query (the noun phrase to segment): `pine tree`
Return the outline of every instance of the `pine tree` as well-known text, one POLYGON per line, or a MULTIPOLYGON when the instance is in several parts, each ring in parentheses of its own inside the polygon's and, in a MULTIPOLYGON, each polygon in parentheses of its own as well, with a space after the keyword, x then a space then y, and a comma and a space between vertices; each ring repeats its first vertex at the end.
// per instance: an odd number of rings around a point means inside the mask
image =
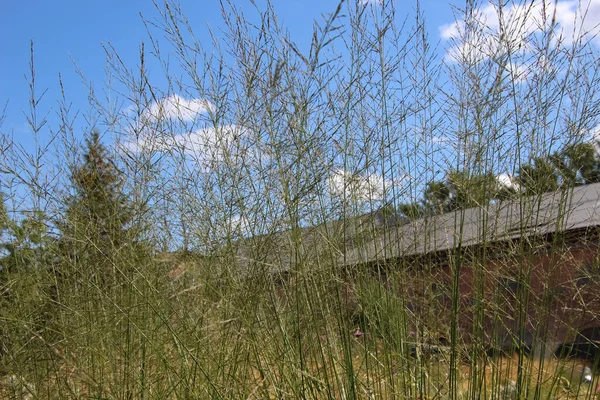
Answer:
POLYGON ((109 259, 113 260, 117 253, 132 244, 135 239, 135 230, 132 226, 133 214, 132 208, 123 192, 123 178, 120 172, 111 159, 105 146, 101 143, 98 132, 93 132, 86 140, 85 151, 82 163, 74 169, 71 178, 74 193, 67 198, 64 217, 58 224, 61 234, 61 253, 74 261, 96 263, 101 260, 109 259))
POLYGON ((448 175, 447 179, 450 190, 450 201, 446 211, 451 211, 461 209, 484 206, 490 203, 491 199, 496 198, 499 188, 495 177, 492 173, 478 174, 472 174, 465 170, 461 171, 451 171, 448 175))
POLYGON ((427 186, 423 195, 423 202, 426 214, 433 215, 440 214, 449 211, 449 207, 451 191, 449 185, 445 182, 432 181, 427 186))
POLYGON ((562 184, 568 186, 573 186, 600 182, 600 163, 597 157, 597 151, 594 145, 585 142, 567 145, 564 149, 555 153, 552 157, 552 159, 561 177, 562 184))
POLYGON ((492 199, 497 198, 500 191, 498 184, 494 175, 490 173, 479 175, 472 175, 465 171, 452 170, 448 173, 444 181, 434 181, 429 183, 426 188, 423 195, 422 205, 416 205, 404 206, 404 210, 409 213, 408 217, 412 218, 424 215, 434 215, 457 210, 480 206, 488 204, 492 199))
POLYGON ((557 169, 553 162, 546 158, 538 157, 533 159, 532 164, 524 165, 519 169, 519 177, 518 182, 525 190, 525 195, 538 195, 547 192, 556 191, 559 187, 559 178, 557 169))

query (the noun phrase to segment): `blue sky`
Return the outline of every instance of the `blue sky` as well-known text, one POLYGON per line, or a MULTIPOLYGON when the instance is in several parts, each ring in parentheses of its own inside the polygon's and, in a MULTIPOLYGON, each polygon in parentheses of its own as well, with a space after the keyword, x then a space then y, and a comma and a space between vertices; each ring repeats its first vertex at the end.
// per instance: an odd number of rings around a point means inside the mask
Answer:
MULTIPOLYGON (((158 14, 151 0, 131 0, 81 1, 69 0, 47 1, 43 0, 13 1, 3 0, 0 19, 0 104, 7 107, 3 131, 12 130, 16 136, 23 136, 28 130, 23 112, 28 110, 28 84, 24 76, 29 73, 29 61, 30 41, 35 43, 36 84, 38 93, 48 90, 39 106, 42 112, 49 112, 49 122, 53 122, 53 114, 59 94, 58 73, 62 75, 68 99, 73 103, 73 107, 85 109, 87 91, 75 69, 73 62, 77 64, 88 80, 100 88, 104 82, 105 55, 101 44, 111 43, 130 66, 135 66, 140 43, 148 38, 139 13, 151 20, 158 14)), ((275 8, 281 21, 290 31, 292 39, 301 46, 309 44, 314 19, 321 19, 321 15, 334 10, 337 2, 330 0, 275 0, 275 8)), ((219 0, 183 0, 181 4, 189 19, 196 28, 196 33, 203 42, 208 43, 207 23, 214 29, 222 25, 219 0)), ((438 26, 453 20, 450 6, 445 1, 429 0, 423 2, 434 42, 439 38, 438 26)), ((403 0, 397 5, 399 18, 415 9, 413 2, 403 0)), ((235 3, 245 10, 252 10, 249 0, 240 0, 235 3)))
MULTIPOLYGON (((41 132, 42 137, 49 137, 58 124, 56 113, 60 96, 58 74, 62 76, 67 99, 72 106, 72 113, 81 112, 74 129, 80 139, 90 129, 86 117, 88 90, 76 70, 74 62, 101 99, 106 85, 106 59, 102 44, 111 44, 129 68, 134 69, 138 62, 140 43, 146 41, 146 51, 150 50, 147 33, 140 15, 151 22, 159 14, 151 0, 107 0, 102 2, 65 0, 52 2, 38 0, 5 2, 0 17, 0 107, 6 105, 5 119, 0 129, 1 134, 13 134, 16 140, 30 148, 32 142, 27 120, 29 90, 25 75, 29 75, 30 40, 35 46, 36 90, 38 96, 46 90, 38 110, 39 117, 47 115, 48 124, 41 132)), ((511 69, 517 85, 528 79, 526 72, 529 68, 545 70, 530 46, 537 36, 543 0, 527 0, 528 8, 520 1, 509 2, 503 14, 506 20, 501 25, 492 2, 481 1, 479 11, 485 33, 474 42, 455 47, 449 47, 461 29, 461 23, 455 24, 453 9, 448 2, 441 0, 421 0, 421 6, 425 16, 431 45, 438 45, 438 58, 452 64, 452 57, 466 53, 480 61, 507 54, 505 46, 514 46, 526 63, 497 67, 511 69), (499 41, 499 25, 507 26, 508 35, 499 41)), ((303 50, 309 49, 314 19, 321 21, 323 14, 333 11, 338 3, 334 0, 272 0, 280 23, 288 29, 292 40, 303 50)), ((207 25, 217 34, 223 25, 219 0, 182 0, 181 4, 198 40, 210 51, 211 41, 207 25)), ((579 4, 587 15, 583 28, 597 33, 596 25, 600 18, 600 0, 560 0, 545 12, 555 10, 559 28, 568 34, 563 43, 565 51, 572 45, 568 35, 580 27, 577 23, 579 4)), ((201 99, 178 97, 184 93, 170 93, 171 96, 149 105, 141 116, 156 119, 156 110, 169 120, 179 119, 189 123, 212 106, 201 99), (181 114, 181 106, 196 112, 181 114)), ((184 133, 171 132, 175 137, 165 145, 205 146, 214 139, 215 130, 207 128, 184 133)), ((386 181, 378 170, 364 173, 359 179, 361 190, 380 189, 386 181)), ((396 0, 396 17, 400 25, 406 16, 411 23, 416 1, 396 0)), ((164 91, 164 79, 157 64, 149 61, 151 84, 164 91)), ((253 7, 250 0, 238 0, 233 3, 252 19, 253 7)), ((436 136, 432 139, 435 146, 457 145, 443 136, 436 136)), ((353 177, 354 171, 333 171, 342 183, 353 177)), ((236 125, 223 125, 221 134, 233 136, 236 125)), ((351 0, 371 3, 371 7, 379 7, 378 0, 351 0)), ((435 172, 437 180, 448 166, 442 166, 435 172)), ((592 40, 592 46, 598 50, 599 36, 592 40)), ((445 120, 441 130, 452 128, 445 120)), ((122 111, 130 104, 118 104, 122 111)), ((555 1, 545 0, 550 5, 555 1)), ((139 142, 130 147, 140 146, 139 142)))
MULTIPOLYGON (((59 96, 58 73, 62 75, 67 97, 75 109, 85 110, 87 91, 74 67, 74 61, 88 80, 98 89, 105 84, 105 54, 101 44, 111 43, 127 65, 133 68, 137 63, 140 43, 148 38, 140 14, 150 21, 158 15, 152 0, 127 0, 85 1, 67 0, 47 1, 43 0, 11 1, 3 0, 0 19, 0 106, 6 105, 6 117, 2 128, 3 132, 12 131, 26 141, 26 119, 22 112, 28 109, 28 85, 24 76, 29 73, 30 40, 35 46, 36 84, 38 95, 47 90, 39 110, 41 115, 47 112, 50 126, 59 96)), ((282 24, 288 28, 292 39, 302 49, 306 49, 310 41, 314 20, 335 9, 337 0, 273 0, 274 6, 282 24)), ((440 53, 447 49, 450 37, 455 34, 453 9, 446 0, 421 0, 421 6, 425 14, 431 43, 440 43, 440 53)), ((217 31, 222 24, 219 0, 182 0, 181 5, 195 30, 197 36, 204 45, 211 44, 206 25, 217 31)), ((560 0, 557 7, 559 20, 568 29, 572 27, 566 22, 573 16, 578 4, 578 0, 560 0)), ((596 24, 600 17, 600 0, 581 0, 587 13, 588 28, 596 24)), ((414 11, 416 1, 399 0, 395 3, 399 22, 414 11)), ((252 7, 249 0, 235 0, 235 4, 252 15, 252 7)), ((493 7, 483 0, 480 8, 493 19, 493 7)), ((377 0, 359 0, 377 4, 377 0)))

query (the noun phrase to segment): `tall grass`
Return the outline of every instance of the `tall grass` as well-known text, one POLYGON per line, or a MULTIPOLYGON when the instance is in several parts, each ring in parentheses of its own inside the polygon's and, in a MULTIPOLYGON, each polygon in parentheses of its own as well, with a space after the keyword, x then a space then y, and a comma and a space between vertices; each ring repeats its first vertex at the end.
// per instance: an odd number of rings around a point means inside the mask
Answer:
MULTIPOLYGON (((140 46, 139 65, 126 65, 115 49, 106 45, 107 87, 95 91, 79 70, 89 92, 84 131, 100 130, 123 179, 123 188, 134 211, 135 238, 107 249, 92 248, 104 233, 86 230, 68 239, 85 249, 85 257, 68 257, 61 247, 61 224, 70 223, 65 200, 74 192, 69 177, 81 162, 81 116, 70 103, 62 85, 55 116, 48 118, 40 108, 44 103, 36 82, 33 44, 31 54, 29 123, 34 145, 25 145, 5 127, 0 132, 0 182, 9 219, 3 222, 2 239, 18 257, 10 269, 4 257, 0 283, 0 398, 258 398, 462 398, 593 398, 597 383, 581 383, 585 364, 597 369, 597 363, 558 357, 550 350, 557 302, 574 286, 580 302, 561 328, 595 322, 594 280, 584 289, 575 282, 555 282, 565 268, 581 268, 580 249, 596 252, 596 241, 575 249, 567 234, 543 238, 528 236, 526 227, 538 217, 541 193, 511 199, 522 204, 517 231, 523 238, 499 243, 482 231, 477 247, 463 242, 467 213, 449 214, 457 251, 416 254, 396 244, 411 239, 415 247, 434 248, 436 235, 424 235, 414 228, 411 238, 403 237, 395 211, 401 204, 419 201, 429 182, 442 180, 449 171, 463 171, 468 176, 517 174, 520 167, 569 143, 585 141, 598 124, 598 52, 593 35, 576 24, 573 32, 560 32, 551 3, 493 3, 495 14, 502 15, 497 30, 489 31, 481 21, 482 4, 471 1, 454 11, 460 29, 451 37, 445 58, 427 30, 426 17, 417 1, 408 16, 393 3, 343 2, 316 23, 309 45, 296 45, 278 19, 275 5, 223 3, 223 31, 212 31, 213 44, 202 43, 177 2, 156 3, 156 17, 144 21, 149 39, 140 46), (537 268, 546 254, 551 261, 545 270, 537 268)), ((498 201, 478 203, 473 215, 485 222, 498 201)), ((478 189, 485 193, 497 191, 495 180, 478 189)), ((562 205, 568 209, 569 191, 565 190, 562 205)))

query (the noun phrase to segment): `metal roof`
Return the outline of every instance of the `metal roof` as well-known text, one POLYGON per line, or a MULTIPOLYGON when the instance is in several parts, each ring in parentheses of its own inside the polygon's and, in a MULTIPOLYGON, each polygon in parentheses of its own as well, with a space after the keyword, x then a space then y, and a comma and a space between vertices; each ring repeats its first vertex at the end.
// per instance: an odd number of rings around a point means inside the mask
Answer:
POLYGON ((388 229, 385 233, 356 248, 347 249, 341 263, 348 265, 445 250, 485 243, 496 242, 534 235, 543 235, 560 231, 566 231, 600 226, 600 183, 596 183, 534 196, 524 196, 516 200, 499 202, 481 207, 471 208, 416 220, 404 225, 388 229))
POLYGON ((382 261, 405 256, 417 255, 486 243, 504 241, 534 235, 543 235, 556 232, 600 226, 600 183, 596 183, 534 196, 524 196, 515 200, 492 203, 487 205, 424 218, 408 222, 383 218, 376 213, 323 224, 314 227, 298 229, 296 237, 290 230, 242 240, 237 246, 236 255, 238 266, 245 270, 261 266, 272 272, 288 271, 300 260, 305 263, 317 264, 352 265, 382 261))

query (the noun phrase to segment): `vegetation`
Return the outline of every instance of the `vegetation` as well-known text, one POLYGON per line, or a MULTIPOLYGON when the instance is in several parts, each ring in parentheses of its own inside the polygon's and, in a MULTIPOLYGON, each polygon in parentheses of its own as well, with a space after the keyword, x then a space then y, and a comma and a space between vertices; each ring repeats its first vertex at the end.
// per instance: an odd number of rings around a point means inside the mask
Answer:
MULTIPOLYGON (((0 398, 237 399, 339 398, 366 399, 591 398, 597 394, 597 369, 599 358, 558 358, 551 348, 553 324, 559 325, 566 341, 582 336, 575 323, 597 320, 600 300, 588 265, 597 265, 597 238, 533 237, 496 243, 484 235, 477 246, 462 246, 451 252, 385 253, 410 239, 417 249, 451 233, 398 238, 398 223, 476 206, 484 217, 487 205, 507 199, 521 200, 555 190, 600 182, 600 159, 592 136, 600 114, 600 64, 592 30, 569 40, 559 36, 556 19, 535 1, 519 6, 495 3, 494 14, 503 15, 496 30, 483 26, 482 8, 469 1, 456 15, 444 58, 431 45, 418 1, 411 22, 400 23, 393 2, 344 1, 317 23, 307 48, 295 43, 277 17, 274 4, 254 5, 247 18, 232 1, 223 1, 224 29, 208 52, 194 37, 194 29, 177 3, 167 1, 147 25, 151 50, 141 46, 139 65, 131 67, 107 45, 107 101, 90 88, 89 119, 73 112, 63 90, 55 126, 41 121, 32 50, 29 120, 33 151, 0 125, 0 347, 0 398), (150 69, 165 72, 164 80, 153 81, 150 69), (589 272, 568 280, 567 269, 589 272), (522 21, 523 14, 535 19, 535 25, 522 21), (568 308, 579 313, 554 313, 568 308), (592 252, 584 261, 582 248, 592 252)), ((452 222, 458 244, 467 222, 457 217, 452 222)), ((522 225, 540 210, 523 208, 522 225)))
POLYGON ((454 170, 447 173, 445 179, 441 181, 432 181, 427 184, 423 193, 423 198, 418 202, 399 204, 398 211, 403 215, 412 219, 468 208, 484 206, 495 200, 505 200, 517 197, 519 191, 528 196, 537 195, 562 189, 568 189, 576 186, 600 182, 600 156, 598 152, 598 143, 581 142, 573 144, 569 144, 547 157, 536 157, 528 164, 522 165, 519 169, 519 174, 514 177, 514 182, 511 186, 499 181, 495 175, 491 173, 477 175, 465 170, 461 171, 454 170))

